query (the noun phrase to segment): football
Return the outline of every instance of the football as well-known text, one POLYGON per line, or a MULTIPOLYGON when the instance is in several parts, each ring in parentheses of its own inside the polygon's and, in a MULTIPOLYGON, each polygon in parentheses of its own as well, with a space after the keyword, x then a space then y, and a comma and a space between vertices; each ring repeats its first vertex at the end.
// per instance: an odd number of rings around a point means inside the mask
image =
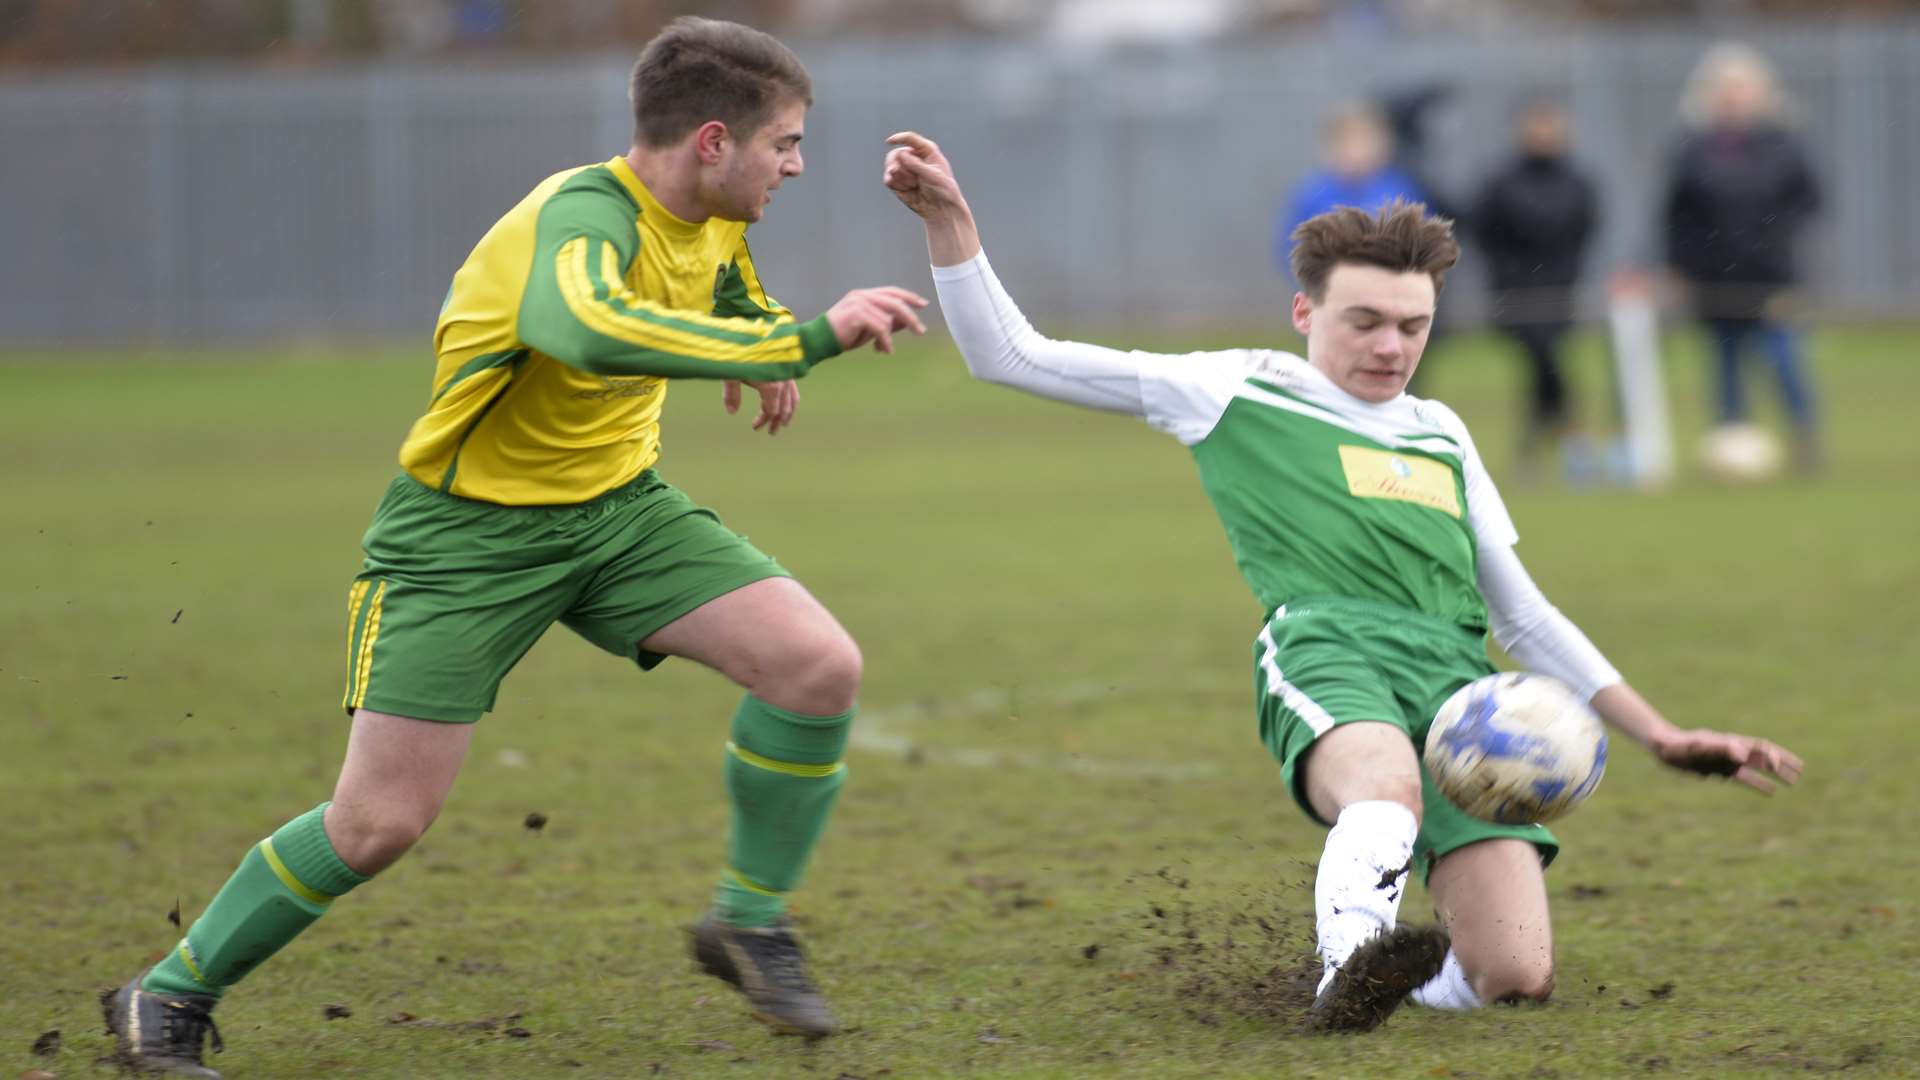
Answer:
POLYGON ((1591 795, 1604 775, 1608 743, 1601 720, 1566 684, 1534 673, 1509 672, 1483 677, 1460 688, 1440 707, 1426 737, 1422 759, 1433 782, 1450 801, 1471 816, 1500 824, 1535 824, 1562 817, 1591 795))
POLYGON ((1701 461, 1704 468, 1714 477, 1724 482, 1747 483, 1769 479, 1780 471, 1784 457, 1779 440, 1766 428, 1749 423, 1719 425, 1708 433, 1701 446, 1701 461))

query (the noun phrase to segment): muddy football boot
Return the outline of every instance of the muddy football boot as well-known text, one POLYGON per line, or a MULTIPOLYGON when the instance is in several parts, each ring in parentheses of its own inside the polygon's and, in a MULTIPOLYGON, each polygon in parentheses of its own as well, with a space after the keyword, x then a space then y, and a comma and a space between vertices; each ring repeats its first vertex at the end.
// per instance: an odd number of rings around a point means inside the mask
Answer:
POLYGON ((203 1042, 209 1035, 215 1053, 223 1051, 223 1043, 210 1013, 218 999, 209 995, 152 993, 139 988, 144 972, 117 990, 102 992, 100 999, 109 1034, 116 1036, 122 1061, 132 1068, 148 1072, 213 1080, 220 1080, 221 1073, 204 1065, 203 1042))
POLYGON ((1435 926, 1401 926, 1366 941, 1338 968, 1332 981, 1318 995, 1312 1007, 1312 1023, 1324 1031, 1363 1032, 1379 1027, 1410 994, 1441 972, 1451 941, 1445 931, 1435 926))
POLYGON ((807 974, 805 958, 786 921, 765 928, 731 927, 709 914, 690 929, 692 956, 702 970, 732 985, 746 996, 756 1017, 778 1033, 820 1038, 835 1033, 839 1027, 822 995, 807 974))

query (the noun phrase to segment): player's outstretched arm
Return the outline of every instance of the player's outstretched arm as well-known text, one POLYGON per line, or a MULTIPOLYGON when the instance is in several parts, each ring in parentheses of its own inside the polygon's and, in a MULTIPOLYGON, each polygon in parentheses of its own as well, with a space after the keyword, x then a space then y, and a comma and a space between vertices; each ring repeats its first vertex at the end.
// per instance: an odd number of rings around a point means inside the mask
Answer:
MULTIPOLYGON (((928 301, 914 293, 893 286, 851 291, 822 316, 843 351, 871 343, 877 352, 889 354, 893 351, 892 335, 904 330, 923 335, 926 329, 916 310, 925 307, 928 301)), ((804 369, 777 380, 743 378, 737 368, 707 370, 706 377, 723 378, 723 406, 730 415, 739 410, 741 384, 754 388, 761 398, 761 408, 751 428, 773 435, 790 423, 800 401, 800 391, 794 380, 804 373, 804 369)))
POLYGON ((921 218, 926 229, 930 259, 935 267, 949 267, 965 263, 981 253, 982 247, 973 215, 963 196, 949 161, 933 141, 915 132, 901 132, 890 137, 887 142, 895 147, 886 156, 882 181, 910 209, 921 218))
POLYGON ((1599 691, 1590 702, 1598 715, 1636 740, 1671 767, 1701 775, 1726 777, 1768 795, 1781 784, 1792 785, 1800 775, 1804 763, 1793 753, 1767 739, 1706 729, 1680 729, 1665 719, 1649 702, 1624 681, 1599 691))
POLYGON ((1669 722, 1612 667, 1588 638, 1547 600, 1524 569, 1510 544, 1481 539, 1479 587, 1487 602, 1496 640, 1522 667, 1561 679, 1586 698, 1603 720, 1644 747, 1668 765, 1696 774, 1726 776, 1766 794, 1796 780, 1803 764, 1793 753, 1765 739, 1704 729, 1681 729, 1669 722))
POLYGON ((519 337, 528 347, 597 375, 737 379, 771 382, 801 377, 814 365, 841 352, 869 344, 890 353, 892 334, 905 330, 925 332, 916 312, 928 302, 910 291, 891 286, 853 290, 818 318, 799 324, 784 310, 770 318, 734 317, 674 309, 646 300, 626 285, 625 274, 639 252, 628 205, 603 192, 585 188, 557 193, 541 211, 532 263, 518 318, 519 337))
POLYGON ((894 147, 886 157, 882 182, 923 221, 942 313, 971 373, 978 378, 1072 404, 1146 417, 1142 380, 1174 359, 1143 353, 1128 353, 1083 343, 1049 339, 1036 332, 1003 287, 984 255, 975 220, 946 157, 930 139, 908 131, 889 138, 894 147))

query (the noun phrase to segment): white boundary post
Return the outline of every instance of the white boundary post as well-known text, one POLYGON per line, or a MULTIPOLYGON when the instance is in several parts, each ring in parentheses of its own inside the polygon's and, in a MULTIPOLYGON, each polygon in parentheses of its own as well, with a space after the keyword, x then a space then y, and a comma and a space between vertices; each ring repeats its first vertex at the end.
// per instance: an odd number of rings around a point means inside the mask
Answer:
POLYGON ((1652 278, 1643 272, 1627 271, 1616 274, 1609 284, 1608 320, 1627 459, 1627 481, 1642 490, 1656 490, 1671 482, 1674 470, 1674 446, 1660 354, 1657 313, 1652 278))

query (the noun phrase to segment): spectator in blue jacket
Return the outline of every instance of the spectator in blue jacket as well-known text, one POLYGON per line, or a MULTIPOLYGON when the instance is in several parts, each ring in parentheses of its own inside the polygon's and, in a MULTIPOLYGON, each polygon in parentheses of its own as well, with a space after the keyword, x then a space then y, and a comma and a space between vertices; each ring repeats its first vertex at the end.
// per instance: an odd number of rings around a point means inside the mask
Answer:
POLYGON ((1422 203, 1430 202, 1427 194, 1413 177, 1393 163, 1395 142, 1379 107, 1367 102, 1352 102, 1338 108, 1327 118, 1322 129, 1322 165, 1300 180, 1276 213, 1271 248, 1274 267, 1289 277, 1293 230, 1303 221, 1339 206, 1349 206, 1372 212, 1399 198, 1422 203))

